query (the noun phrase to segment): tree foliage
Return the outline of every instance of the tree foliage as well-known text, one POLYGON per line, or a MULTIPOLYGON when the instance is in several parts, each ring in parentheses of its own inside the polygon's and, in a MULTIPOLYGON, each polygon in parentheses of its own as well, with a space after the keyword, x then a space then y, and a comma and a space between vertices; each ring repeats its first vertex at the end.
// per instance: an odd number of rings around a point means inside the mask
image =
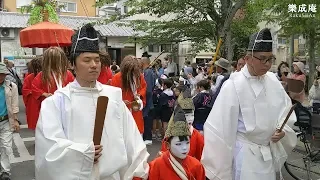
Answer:
MULTIPOLYGON (((130 22, 131 26, 136 30, 145 32, 144 36, 135 37, 135 40, 144 45, 157 44, 163 44, 173 42, 191 41, 192 43, 193 51, 197 52, 201 50, 213 50, 220 37, 226 40, 227 33, 230 32, 233 21, 233 17, 240 8, 245 5, 247 0, 225 0, 221 1, 215 0, 160 0, 129 0, 125 3, 127 7, 131 7, 129 12, 123 16, 119 14, 111 18, 111 21, 123 19, 138 14, 149 14, 158 18, 154 20, 134 20, 130 22)), ((250 22, 240 21, 234 26, 235 30, 235 34, 239 33, 244 34, 248 38, 247 34, 252 33, 252 29, 256 28, 257 23, 253 23, 252 18, 246 15, 246 18, 250 20, 250 22), (249 28, 250 32, 246 32, 249 28)), ((99 0, 96 4, 99 6, 116 2, 116 0, 99 0)), ((262 0, 253 0, 249 2, 262 2, 262 0)), ((250 16, 254 15, 253 11, 249 10, 250 16)), ((251 8, 252 6, 249 5, 245 7, 251 8)), ((240 42, 240 38, 235 40, 240 42)), ((257 8, 260 6, 254 6, 257 8)))

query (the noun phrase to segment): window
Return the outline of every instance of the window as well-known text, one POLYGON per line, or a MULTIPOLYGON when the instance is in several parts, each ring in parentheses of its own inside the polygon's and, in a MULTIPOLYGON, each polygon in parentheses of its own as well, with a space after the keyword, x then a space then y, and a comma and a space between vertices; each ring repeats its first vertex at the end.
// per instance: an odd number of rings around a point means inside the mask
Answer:
POLYGON ((128 8, 129 7, 125 6, 123 8, 124 13, 128 13, 128 8))
POLYGON ((27 6, 31 4, 32 2, 32 0, 16 0, 16 7, 19 8, 22 6, 27 6))
POLYGON ((282 37, 278 38, 278 44, 286 44, 286 38, 280 38, 282 37))
POLYGON ((63 12, 69 12, 76 13, 77 11, 77 4, 74 2, 59 2, 59 5, 61 5, 64 7, 61 7, 60 11, 63 12))
POLYGON ((159 52, 159 46, 157 45, 149 45, 148 47, 148 51, 151 52, 159 52))
POLYGON ((167 52, 171 52, 172 50, 172 45, 170 44, 164 44, 166 45, 161 45, 161 53, 162 51, 167 52))

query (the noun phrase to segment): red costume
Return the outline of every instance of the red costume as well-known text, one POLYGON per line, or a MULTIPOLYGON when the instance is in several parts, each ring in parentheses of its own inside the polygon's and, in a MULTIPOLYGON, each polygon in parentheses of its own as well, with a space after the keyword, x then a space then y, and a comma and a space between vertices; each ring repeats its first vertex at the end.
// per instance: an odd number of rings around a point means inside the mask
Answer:
POLYGON ((107 84, 109 81, 110 80, 112 79, 112 72, 110 68, 108 67, 104 67, 106 68, 102 68, 99 76, 97 80, 98 81, 103 84, 107 84))
MULTIPOLYGON (((49 86, 47 84, 43 84, 42 77, 42 72, 41 72, 37 74, 32 83, 32 94, 33 98, 37 100, 39 104, 40 104, 39 109, 34 109, 35 112, 36 110, 38 115, 39 115, 41 104, 41 103, 45 98, 45 97, 41 95, 44 93, 48 93, 55 94, 53 93, 57 90, 57 86, 53 79, 52 81, 50 89, 49 86)), ((69 83, 74 81, 74 77, 72 73, 69 71, 67 71, 66 77, 63 83, 62 84, 63 87, 67 85, 69 83)), ((36 119, 37 122, 38 118, 38 116, 36 119)))
MULTIPOLYGON (((134 96, 132 91, 124 91, 122 87, 122 78, 121 80, 122 75, 120 71, 119 73, 115 74, 113 78, 112 77, 111 85, 122 89, 122 99, 125 101, 133 102, 134 100, 134 96)), ((137 94, 139 94, 141 99, 143 102, 143 106, 147 105, 146 104, 146 91, 147 85, 143 75, 141 73, 140 75, 140 87, 137 88, 137 94)), ((143 115, 142 111, 131 111, 136 123, 139 130, 141 134, 144 132, 144 126, 143 115)), ((132 108, 130 104, 126 104, 130 111, 132 108)))
MULTIPOLYGON (((170 156, 169 151, 165 151, 163 155, 155 159, 151 162, 149 164, 150 168, 149 171, 149 175, 148 179, 151 180, 181 180, 181 179, 177 174, 173 168, 169 160, 170 156)), ((205 171, 201 163, 196 159, 190 156, 188 156, 180 162, 186 173, 187 174, 188 180, 205 180, 205 171)))
POLYGON ((23 99, 26 109, 26 117, 29 130, 30 129, 31 129, 35 130, 39 114, 40 106, 40 102, 33 97, 32 94, 32 83, 34 79, 35 78, 33 73, 32 73, 27 76, 26 77, 24 80, 22 92, 23 99))
MULTIPOLYGON (((194 128, 190 139, 190 150, 188 154, 190 156, 195 158, 200 161, 201 159, 203 149, 204 145, 204 139, 203 135, 199 133, 200 132, 195 129, 194 128)), ((165 138, 162 142, 161 151, 163 152, 167 151, 166 141, 165 138)))

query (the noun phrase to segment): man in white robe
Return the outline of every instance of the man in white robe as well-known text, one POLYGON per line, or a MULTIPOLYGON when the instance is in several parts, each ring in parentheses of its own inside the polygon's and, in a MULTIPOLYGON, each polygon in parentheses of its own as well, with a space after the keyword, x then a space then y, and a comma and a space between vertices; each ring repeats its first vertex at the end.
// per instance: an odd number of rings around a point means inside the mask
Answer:
POLYGON ((72 40, 73 42, 71 54, 71 60, 77 76, 75 81, 69 84, 65 87, 57 90, 54 95, 43 101, 36 130, 36 135, 35 164, 36 168, 35 172, 37 180, 132 180, 134 177, 147 178, 149 167, 147 163, 147 159, 149 155, 135 122, 130 112, 122 100, 122 94, 121 89, 114 87, 104 85, 96 81, 100 73, 101 68, 101 64, 98 52, 99 50, 97 34, 93 27, 88 24, 83 27, 73 35, 72 40), (107 96, 109 100, 101 141, 101 145, 94 145, 93 138, 97 100, 98 96, 107 96))
POLYGON ((233 73, 223 86, 208 117, 204 126, 204 148, 202 158, 202 162, 206 171, 206 177, 211 180, 276 180, 276 172, 280 170, 288 155, 296 145, 297 138, 294 132, 290 127, 297 120, 294 112, 290 117, 283 131, 279 132, 277 129, 281 126, 292 105, 290 99, 284 90, 281 84, 273 73, 267 72, 270 68, 275 58, 272 54, 272 37, 269 29, 264 29, 251 36, 247 55, 245 56, 246 64, 240 72, 233 73))

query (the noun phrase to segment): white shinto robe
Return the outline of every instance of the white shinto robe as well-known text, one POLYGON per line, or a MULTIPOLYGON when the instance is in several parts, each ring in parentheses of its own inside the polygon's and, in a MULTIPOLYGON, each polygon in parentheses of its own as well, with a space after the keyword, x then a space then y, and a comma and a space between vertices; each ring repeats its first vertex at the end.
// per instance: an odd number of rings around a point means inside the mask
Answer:
POLYGON ((204 148, 202 158, 202 162, 205 168, 207 177, 211 180, 276 180, 276 172, 280 170, 288 155, 296 145, 297 138, 293 130, 290 128, 296 120, 295 113, 291 115, 287 124, 284 129, 286 135, 282 140, 276 143, 271 142, 271 137, 284 120, 292 105, 290 99, 284 90, 282 85, 273 73, 268 73, 262 77, 258 78, 250 75, 246 66, 241 71, 231 74, 230 79, 225 82, 217 99, 208 117, 204 126, 204 148))
POLYGON ((35 171, 37 180, 132 180, 132 177, 136 177, 147 178, 149 167, 147 163, 147 159, 149 155, 133 118, 130 112, 122 100, 122 96, 121 89, 105 85, 97 82, 95 88, 88 88, 80 87, 76 81, 63 88, 56 91, 54 95, 43 101, 36 130, 36 138, 35 161, 36 169, 35 171), (96 109, 96 105, 98 96, 105 96, 109 97, 109 102, 101 142, 103 146, 102 154, 97 165, 93 165, 94 156, 93 132, 94 128, 96 109))

